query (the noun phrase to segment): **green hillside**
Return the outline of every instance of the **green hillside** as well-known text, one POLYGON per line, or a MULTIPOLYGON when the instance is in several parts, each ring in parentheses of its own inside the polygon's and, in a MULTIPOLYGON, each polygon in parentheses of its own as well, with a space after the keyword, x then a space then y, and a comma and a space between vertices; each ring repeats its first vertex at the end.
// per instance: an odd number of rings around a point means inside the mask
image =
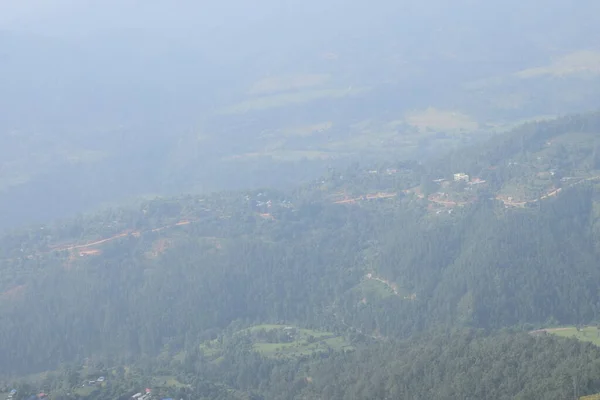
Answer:
POLYGON ((600 300, 598 184, 595 180, 595 133, 600 130, 599 114, 587 114, 527 125, 432 163, 396 162, 352 166, 344 170, 333 170, 308 184, 286 191, 260 189, 142 200, 132 207, 108 208, 92 214, 9 233, 0 240, 0 374, 9 384, 32 373, 49 372, 32 386, 67 397, 82 375, 69 375, 91 362, 103 374, 126 366, 136 373, 116 372, 105 389, 76 388, 79 397, 105 399, 134 394, 140 387, 164 387, 165 395, 237 398, 281 398, 291 383, 294 398, 313 398, 319 393, 334 398, 366 398, 368 393, 424 398, 538 398, 561 399, 573 390, 573 378, 578 380, 581 395, 599 392, 596 350, 591 344, 551 337, 534 338, 517 332, 546 326, 597 324, 600 300), (539 173, 552 169, 558 176, 556 194, 529 198, 523 206, 511 206, 500 198, 508 187, 529 194, 539 173), (468 180, 454 179, 455 172, 469 174, 468 180))
POLYGON ((596 346, 600 346, 600 330, 595 326, 571 326, 569 327, 550 328, 537 331, 533 331, 532 334, 550 334, 555 335, 560 337, 573 338, 585 342, 590 342, 596 346))

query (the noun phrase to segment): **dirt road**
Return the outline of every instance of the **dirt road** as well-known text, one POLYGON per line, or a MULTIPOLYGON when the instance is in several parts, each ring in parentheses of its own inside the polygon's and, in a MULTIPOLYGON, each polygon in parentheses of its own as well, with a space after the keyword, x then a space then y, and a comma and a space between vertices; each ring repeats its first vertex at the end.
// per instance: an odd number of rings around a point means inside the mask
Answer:
POLYGON ((187 225, 193 222, 189 220, 183 220, 173 224, 169 225, 144 231, 126 231, 112 236, 107 238, 83 244, 75 245, 73 244, 69 245, 65 245, 51 249, 51 251, 59 251, 70 250, 83 249, 103 244, 114 240, 132 235, 138 237, 142 234, 152 232, 157 232, 174 227, 187 225))

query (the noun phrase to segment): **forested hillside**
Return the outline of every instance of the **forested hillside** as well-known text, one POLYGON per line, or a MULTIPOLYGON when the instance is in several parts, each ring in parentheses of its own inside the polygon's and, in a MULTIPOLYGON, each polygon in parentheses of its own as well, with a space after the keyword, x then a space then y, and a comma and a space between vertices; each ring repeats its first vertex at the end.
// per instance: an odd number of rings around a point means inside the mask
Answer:
POLYGON ((145 200, 129 208, 107 208, 100 212, 8 233, 0 242, 0 373, 8 383, 33 372, 55 371, 30 383, 60 396, 105 399, 132 395, 136 387, 159 386, 166 394, 212 398, 423 398, 564 399, 576 388, 582 395, 600 391, 599 351, 595 346, 556 338, 533 338, 519 331, 563 324, 587 325, 600 322, 600 272, 597 267, 600 248, 600 198, 599 185, 600 113, 566 117, 548 122, 531 123, 432 163, 406 162, 354 165, 342 171, 332 171, 311 183, 286 192, 265 189, 145 200), (74 391, 86 377, 103 373, 111 383, 74 391))

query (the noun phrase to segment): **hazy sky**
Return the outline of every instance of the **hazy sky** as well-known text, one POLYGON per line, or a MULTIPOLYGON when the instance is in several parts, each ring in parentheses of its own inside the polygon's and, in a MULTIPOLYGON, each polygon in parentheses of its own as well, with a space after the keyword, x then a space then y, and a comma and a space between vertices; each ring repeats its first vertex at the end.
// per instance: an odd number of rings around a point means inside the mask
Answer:
MULTIPOLYGON (((249 89, 266 79, 296 82, 315 75, 328 77, 322 84, 305 88, 310 95, 354 87, 369 87, 364 96, 314 104, 329 104, 329 112, 347 122, 354 118, 353 110, 359 109, 365 115, 393 108, 397 119, 406 109, 433 107, 471 107, 470 93, 455 101, 463 84, 506 78, 521 70, 549 65, 556 58, 574 52, 598 47, 600 0, 578 0, 576 8, 571 0, 159 0, 0 0, 0 110, 0 135, 18 130, 33 135, 52 134, 59 137, 67 132, 111 131, 117 125, 145 131, 146 127, 166 126, 180 133, 180 128, 202 124, 206 131, 230 129, 222 121, 231 118, 231 125, 249 120, 256 131, 294 120, 311 120, 318 111, 311 103, 266 109, 262 113, 223 118, 219 112, 253 99, 249 89)), ((12 151, 23 143, 19 136, 12 148, 1 143, 17 163, 23 163, 25 172, 47 171, 43 162, 30 167, 31 160, 12 151)), ((520 81, 513 87, 490 87, 499 97, 512 90, 521 91, 526 83, 520 81)), ((478 113, 480 101, 475 110, 465 109, 465 114, 478 113)), ((536 86, 530 86, 533 94, 544 93, 536 86)))
POLYGON ((30 0, 20 1, 6 0, 0 2, 0 27, 11 29, 31 29, 37 24, 66 12, 81 3, 73 0, 30 0))
MULTIPOLYGON (((249 2, 238 2, 232 7, 232 1, 200 1, 182 0, 178 1, 140 0, 24 0, 14 1, 0 1, 0 28, 16 31, 52 35, 80 35, 127 30, 151 30, 174 35, 188 31, 192 29, 196 32, 221 26, 226 22, 232 27, 265 17, 272 9, 267 7, 249 7, 249 2)), ((260 2, 267 6, 272 0, 260 2)))
MULTIPOLYGON (((70 32, 85 33, 127 28, 145 28, 160 29, 166 27, 175 31, 188 28, 200 30, 225 24, 231 28, 249 23, 260 22, 273 15, 281 16, 292 15, 302 18, 303 13, 319 12, 322 3, 332 7, 344 6, 342 0, 329 0, 322 2, 291 0, 261 0, 255 1, 221 0, 88 0, 4 0, 0 2, 0 28, 45 33, 65 33, 70 32)), ((351 5, 347 9, 355 7, 351 5)))

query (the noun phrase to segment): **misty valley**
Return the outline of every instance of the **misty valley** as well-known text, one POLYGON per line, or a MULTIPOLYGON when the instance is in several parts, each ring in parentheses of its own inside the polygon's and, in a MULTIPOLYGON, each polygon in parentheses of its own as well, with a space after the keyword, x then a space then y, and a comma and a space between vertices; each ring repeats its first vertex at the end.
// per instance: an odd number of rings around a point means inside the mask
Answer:
POLYGON ((428 0, 378 1, 372 4, 340 0, 181 2, 121 0, 0 2, 0 400, 354 400, 371 399, 599 400, 600 396, 600 52, 600 3, 586 0, 574 4, 565 0, 488 2, 428 0))

